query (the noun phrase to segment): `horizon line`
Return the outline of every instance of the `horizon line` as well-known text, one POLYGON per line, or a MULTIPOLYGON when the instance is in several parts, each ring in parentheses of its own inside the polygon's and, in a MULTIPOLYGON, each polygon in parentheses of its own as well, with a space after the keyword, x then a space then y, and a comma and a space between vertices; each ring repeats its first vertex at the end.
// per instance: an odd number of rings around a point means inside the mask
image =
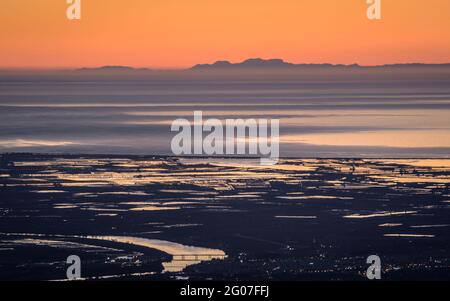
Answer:
POLYGON ((210 63, 197 63, 193 65, 187 66, 158 67, 152 66, 143 66, 120 64, 87 65, 79 66, 48 66, 22 67, 0 66, 0 71, 75 71, 85 69, 117 68, 129 68, 135 71, 143 70, 150 71, 182 71, 189 70, 197 66, 212 66, 216 63, 221 62, 227 62, 233 65, 238 65, 250 60, 258 60, 265 61, 278 60, 282 62, 293 66, 306 65, 312 65, 310 66, 319 65, 342 66, 356 66, 364 68, 408 65, 450 65, 450 61, 436 63, 422 62, 417 61, 393 63, 375 64, 360 64, 356 62, 352 63, 333 63, 329 62, 313 63, 303 62, 297 63, 285 61, 284 59, 278 58, 269 58, 267 59, 259 57, 251 57, 238 62, 233 62, 229 60, 223 59, 216 60, 210 63))

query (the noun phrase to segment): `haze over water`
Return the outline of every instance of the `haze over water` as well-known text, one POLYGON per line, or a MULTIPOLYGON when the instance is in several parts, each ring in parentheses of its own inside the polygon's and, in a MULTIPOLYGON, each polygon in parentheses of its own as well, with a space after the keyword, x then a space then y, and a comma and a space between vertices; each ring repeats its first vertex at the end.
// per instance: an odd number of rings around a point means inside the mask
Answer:
POLYGON ((173 120, 180 118, 193 119, 194 110, 202 110, 205 118, 217 118, 223 120, 230 118, 280 118, 281 155, 292 157, 448 157, 450 153, 450 77, 446 74, 429 76, 418 73, 414 76, 409 75, 410 71, 406 70, 403 75, 325 76, 314 75, 290 76, 207 76, 159 75, 127 77, 122 78, 86 76, 82 74, 66 76, 12 76, 3 74, 0 78, 0 152, 27 152, 151 154, 171 154, 170 142, 175 133, 170 132, 170 126, 173 120))

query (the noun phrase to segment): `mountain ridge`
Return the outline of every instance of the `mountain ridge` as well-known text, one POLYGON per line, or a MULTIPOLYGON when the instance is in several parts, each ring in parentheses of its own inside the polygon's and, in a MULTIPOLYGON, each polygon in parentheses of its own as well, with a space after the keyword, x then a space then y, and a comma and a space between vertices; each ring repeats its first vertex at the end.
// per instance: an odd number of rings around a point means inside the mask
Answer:
POLYGON ((197 64, 189 68, 181 69, 167 69, 135 68, 136 67, 117 65, 107 65, 99 67, 87 67, 76 69, 73 71, 82 72, 141 72, 164 71, 202 71, 225 70, 253 69, 257 70, 266 69, 287 69, 291 70, 302 69, 323 69, 327 68, 338 69, 374 69, 397 68, 410 68, 414 67, 418 68, 425 67, 450 67, 450 63, 439 63, 435 64, 421 63, 408 63, 390 64, 367 66, 355 64, 308 63, 299 63, 299 64, 287 62, 282 59, 276 58, 272 59, 250 58, 241 62, 233 63, 227 60, 219 60, 210 64, 197 64))
POLYGON ((302 63, 298 64, 287 62, 281 59, 271 59, 251 58, 238 63, 232 63, 229 61, 223 60, 210 64, 198 64, 193 66, 189 70, 211 69, 226 68, 363 68, 373 68, 396 67, 437 67, 441 66, 446 67, 450 67, 450 63, 437 64, 417 63, 388 64, 369 66, 365 66, 357 64, 334 64, 328 63, 314 64, 302 63))

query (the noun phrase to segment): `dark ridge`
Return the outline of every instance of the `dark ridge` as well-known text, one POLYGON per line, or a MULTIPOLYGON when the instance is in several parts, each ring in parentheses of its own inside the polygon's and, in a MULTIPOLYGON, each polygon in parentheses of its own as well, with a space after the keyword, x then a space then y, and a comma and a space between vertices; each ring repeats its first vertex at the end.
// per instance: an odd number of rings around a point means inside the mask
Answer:
POLYGON ((212 64, 197 64, 188 70, 212 70, 235 69, 239 68, 243 69, 264 68, 287 68, 291 69, 298 68, 330 68, 351 69, 355 68, 362 69, 399 68, 444 67, 450 67, 450 63, 442 64, 406 63, 408 64, 390 64, 375 66, 362 66, 358 64, 351 64, 347 65, 343 64, 331 64, 327 63, 321 64, 295 64, 287 62, 281 59, 271 59, 251 58, 239 63, 232 63, 228 61, 218 61, 212 64))
POLYGON ((149 71, 152 69, 142 68, 135 68, 127 66, 101 66, 103 67, 93 68, 82 68, 74 70, 76 71, 82 71, 86 72, 86 71, 90 72, 92 71, 111 72, 122 72, 127 71, 125 72, 134 71, 149 71))

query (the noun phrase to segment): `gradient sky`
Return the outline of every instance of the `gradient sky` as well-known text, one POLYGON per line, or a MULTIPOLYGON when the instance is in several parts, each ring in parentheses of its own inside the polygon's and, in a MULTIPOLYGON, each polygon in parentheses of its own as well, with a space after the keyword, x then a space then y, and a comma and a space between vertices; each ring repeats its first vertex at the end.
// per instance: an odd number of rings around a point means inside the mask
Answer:
POLYGON ((356 63, 367 65, 413 62, 436 63, 450 62, 450 0, 383 0, 383 20, 370 22, 366 17, 366 0, 103 0, 82 0, 82 21, 70 21, 66 19, 66 0, 0 0, 0 68, 56 68, 109 65, 123 65, 164 68, 187 67, 197 63, 205 63, 223 59, 237 62, 251 57, 280 58, 297 63, 356 63))

